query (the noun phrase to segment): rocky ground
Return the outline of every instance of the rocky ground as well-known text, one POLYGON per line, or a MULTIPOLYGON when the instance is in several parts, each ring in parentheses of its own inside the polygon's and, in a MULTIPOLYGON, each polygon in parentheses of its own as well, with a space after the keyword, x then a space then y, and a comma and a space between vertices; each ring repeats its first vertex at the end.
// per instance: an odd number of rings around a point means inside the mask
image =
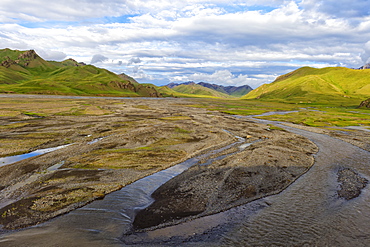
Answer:
POLYGON ((361 194, 361 190, 366 187, 368 181, 367 179, 362 177, 354 171, 351 169, 347 168, 339 171, 338 172, 338 181, 340 184, 340 190, 338 190, 338 196, 347 199, 345 200, 350 200, 357 197, 361 194))
POLYGON ((235 142, 235 135, 245 138, 245 143, 254 143, 240 152, 236 146, 223 152, 234 154, 224 159, 219 160, 208 166, 195 166, 159 188, 152 196, 157 200, 154 204, 140 213, 134 223, 135 229, 146 229, 218 212, 268 195, 280 192, 311 167, 314 162, 313 154, 317 152, 317 147, 307 139, 272 126, 256 123, 247 119, 241 119, 204 108, 195 108, 191 99, 70 99, 36 98, 32 99, 6 98, 0 102, 0 157, 30 152, 39 149, 68 144, 72 145, 52 152, 0 167, 0 225, 5 229, 15 229, 39 223, 84 205, 143 177, 181 162, 198 154, 235 142), (49 169, 57 164, 61 164, 60 169, 49 169))
MULTIPOLYGON (((281 130, 270 130, 266 128, 262 138, 244 150, 228 157, 215 162, 207 166, 194 166, 167 182, 151 195, 156 200, 151 206, 139 212, 134 221, 134 228, 138 230, 148 228, 155 228, 178 223, 184 220, 203 216, 220 212, 265 196, 280 192, 311 167, 314 162, 313 154, 317 152, 316 146, 308 140, 300 136, 281 130)), ((258 128, 249 126, 250 133, 256 133, 258 128)))
POLYGON ((8 99, 1 102, 2 112, 0 130, 1 141, 0 153, 3 157, 66 144, 73 144, 56 151, 0 167, 0 223, 4 229, 14 229, 38 223, 69 211, 118 189, 138 179, 173 165, 209 149, 225 145, 234 141, 232 136, 223 130, 219 124, 225 118, 216 114, 208 114, 207 110, 186 107, 186 101, 178 100, 129 100, 82 100, 38 99, 27 100, 17 99, 8 99), (49 168, 57 164, 63 164, 59 169, 53 170, 49 168))

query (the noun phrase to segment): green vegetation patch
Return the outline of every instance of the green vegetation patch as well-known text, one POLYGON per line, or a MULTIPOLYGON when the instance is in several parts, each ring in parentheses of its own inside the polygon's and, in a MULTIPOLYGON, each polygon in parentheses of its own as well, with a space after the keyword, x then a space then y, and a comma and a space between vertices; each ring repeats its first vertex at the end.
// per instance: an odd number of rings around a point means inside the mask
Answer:
POLYGON ((185 129, 183 129, 179 127, 175 127, 175 132, 183 134, 188 134, 193 132, 185 129))
POLYGON ((275 115, 260 117, 259 118, 276 121, 282 121, 305 125, 314 127, 337 126, 339 127, 356 126, 362 125, 366 126, 370 126, 370 116, 366 114, 352 112, 351 110, 340 108, 325 108, 324 107, 325 111, 319 110, 305 110, 298 112, 291 113, 283 115, 275 115))
POLYGON ((357 104, 370 96, 370 70, 359 70, 337 67, 331 67, 319 69, 307 67, 303 67, 287 74, 279 77, 272 83, 263 85, 248 93, 243 99, 256 99, 270 101, 295 103, 300 104, 312 104, 341 105, 346 106, 357 104))
POLYGON ((201 100, 195 99, 198 104, 188 105, 190 107, 201 108, 205 108, 211 111, 218 111, 229 114, 234 115, 258 115, 266 112, 275 111, 291 111, 300 109, 300 107, 294 104, 287 104, 276 102, 268 102, 253 100, 234 100, 220 99, 216 100, 210 99, 203 99, 201 100))
POLYGON ((118 169, 127 169, 146 170, 164 166, 176 161, 180 158, 185 156, 187 154, 183 151, 177 150, 170 150, 163 148, 143 147, 135 149, 127 149, 105 150, 101 150, 79 157, 75 160, 75 158, 69 159, 72 163, 74 160, 77 164, 73 166, 74 168, 93 169, 101 168, 118 169))

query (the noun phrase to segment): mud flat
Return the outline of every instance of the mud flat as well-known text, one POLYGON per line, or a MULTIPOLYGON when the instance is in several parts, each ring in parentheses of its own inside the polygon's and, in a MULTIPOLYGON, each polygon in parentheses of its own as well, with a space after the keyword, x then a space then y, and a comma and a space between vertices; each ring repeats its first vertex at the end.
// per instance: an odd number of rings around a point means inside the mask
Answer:
POLYGON ((278 195, 266 198, 267 207, 254 215, 248 216, 241 223, 234 226, 216 245, 223 246, 348 246, 368 246, 370 242, 370 232, 368 228, 370 198, 368 182, 370 176, 369 169, 370 153, 345 141, 320 133, 319 128, 312 132, 313 128, 293 128, 290 124, 287 130, 306 137, 313 141, 319 148, 319 152, 315 156, 315 165, 292 185, 278 195))
POLYGON ((344 246, 349 243, 364 247, 368 241, 366 229, 368 216, 368 167, 370 158, 367 149, 368 132, 319 129, 290 124, 278 125, 274 122, 235 117, 193 106, 200 100, 184 99, 51 98, 41 97, 12 98, 8 96, 0 102, 1 158, 35 151, 41 149, 64 146, 57 150, 0 167, 0 223, 4 233, 0 239, 0 246, 44 245, 52 243, 56 246, 97 246, 156 245, 169 244, 231 246, 288 244, 292 245, 317 244, 344 246), (199 155, 199 163, 155 189, 145 182, 151 175, 199 155), (141 203, 139 198, 126 198, 125 188, 133 190, 130 196, 144 192, 144 198, 151 194, 155 200, 150 206, 141 203), (67 212, 71 213, 39 226, 13 233, 8 231, 38 224, 67 212), (121 210, 127 206, 121 204, 132 200, 139 199, 140 207, 128 205, 130 217, 121 210), (362 231, 366 234, 357 241, 355 236, 360 236, 362 231), (225 149, 219 149, 233 143, 238 143, 225 149), (332 224, 337 225, 333 230, 327 231, 332 224), (136 188, 135 183, 144 184, 136 188))
MULTIPOLYGON (((21 228, 39 223, 87 204, 144 177, 179 163, 198 154, 227 145, 235 141, 235 137, 227 132, 246 138, 248 142, 259 141, 234 157, 207 167, 190 170, 201 176, 220 176, 215 185, 221 187, 226 191, 211 196, 213 201, 220 196, 226 200, 227 193, 236 192, 229 186, 249 186, 238 182, 238 168, 245 174, 252 172, 287 174, 279 177, 283 183, 274 189, 263 192, 268 193, 284 188, 314 163, 311 154, 316 151, 314 145, 305 139, 281 130, 270 130, 268 126, 250 121, 237 119, 215 111, 191 107, 194 103, 188 99, 144 99, 86 98, 22 97, 4 96, 0 104, 0 136, 2 141, 0 147, 0 156, 5 157, 27 153, 37 150, 71 144, 64 148, 0 167, 0 189, 1 213, 0 222, 3 230, 21 228), (250 171, 246 167, 252 166, 259 171, 250 171)), ((227 207, 245 202, 244 192, 239 191, 236 196, 227 202, 227 207)), ((216 204, 201 211, 205 214, 213 213, 224 207, 216 204)), ((250 189, 250 195, 259 197, 263 188, 257 185, 250 189)), ((203 180, 202 186, 206 191, 209 181, 203 180)))
MULTIPOLYGON (((209 203, 202 207, 204 201, 213 195, 222 193, 222 186, 214 186, 208 189, 207 193, 197 192, 197 186, 203 186, 197 172, 192 168, 160 187, 153 195, 158 201, 139 213, 135 220, 137 231, 122 238, 125 244, 160 246, 164 244, 186 246, 368 246, 370 242, 370 232, 367 226, 369 222, 370 201, 368 182, 370 176, 369 169, 370 153, 345 141, 322 134, 274 123, 279 127, 308 138, 318 146, 319 152, 315 154, 315 165, 293 183, 279 193, 272 195, 211 215, 199 217, 193 215, 201 215, 216 204, 226 205, 236 197, 243 198, 236 187, 225 201, 222 197, 214 204, 209 203), (187 205, 179 194, 183 195, 189 198, 198 198, 187 205), (179 207, 182 212, 188 212, 188 216, 178 212, 174 214, 179 207), (148 217, 148 221, 143 220, 144 216, 148 217), (141 231, 141 227, 149 227, 141 231), (159 223, 156 227, 151 226, 159 223)), ((277 173, 271 173, 270 181, 258 183, 249 177, 234 180, 241 188, 240 181, 248 181, 249 187, 258 185, 262 188, 274 183, 273 177, 278 178, 277 173)), ((247 201, 247 196, 252 194, 248 187, 244 186, 244 196, 243 200, 247 201)), ((238 173, 242 178, 245 173, 240 168, 238 173)), ((212 179, 213 185, 220 180, 212 179)), ((256 193, 248 199, 256 198, 256 193)))
POLYGON ((168 225, 177 224, 185 219, 196 218, 221 212, 257 199, 280 192, 292 183, 312 166, 314 162, 312 155, 318 151, 313 143, 302 137, 291 133, 279 130, 270 130, 265 139, 254 143, 242 151, 223 159, 214 162, 206 166, 200 165, 191 167, 162 186, 151 195, 156 201, 147 208, 138 213, 133 224, 137 230, 148 228, 154 229, 168 225))

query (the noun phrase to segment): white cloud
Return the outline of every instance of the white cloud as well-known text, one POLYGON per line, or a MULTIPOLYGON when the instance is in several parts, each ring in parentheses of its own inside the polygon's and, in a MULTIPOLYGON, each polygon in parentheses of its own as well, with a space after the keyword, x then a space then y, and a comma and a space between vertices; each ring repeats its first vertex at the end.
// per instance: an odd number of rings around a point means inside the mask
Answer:
POLYGON ((56 61, 60 61, 64 60, 67 56, 64 52, 59 51, 47 50, 41 49, 37 49, 36 51, 43 59, 47 60, 56 61))
POLYGON ((142 62, 140 58, 138 57, 132 57, 128 62, 128 64, 126 65, 138 64, 142 62))
POLYGON ((368 63, 369 62, 370 54, 370 41, 368 41, 363 47, 364 50, 363 51, 361 55, 361 58, 364 64, 368 63))
POLYGON ((197 73, 186 76, 178 76, 173 78, 172 82, 184 82, 188 81, 203 82, 213 83, 223 85, 236 85, 234 86, 249 85, 255 88, 265 82, 271 81, 277 76, 265 75, 257 75, 252 78, 247 75, 240 74, 236 75, 232 74, 229 70, 219 70, 211 74, 201 73, 197 73))
POLYGON ((50 1, 42 0, 2 0, 0 7, 0 48, 27 49, 35 49, 44 59, 59 60, 69 57, 85 63, 94 63, 118 73, 125 72, 137 77, 141 82, 157 82, 200 80, 228 85, 249 83, 255 85, 273 81, 274 77, 305 65, 318 67, 339 65, 351 67, 360 67, 370 56, 370 19, 367 1, 350 2, 346 0, 331 1, 307 0, 297 1, 275 0, 253 0, 249 1, 235 0, 191 0, 187 1, 153 0, 135 0, 131 1, 113 0, 50 1), (105 54, 93 58, 93 54, 105 54))
POLYGON ((93 64, 100 63, 108 60, 108 58, 100 54, 97 54, 93 56, 90 63, 93 64))

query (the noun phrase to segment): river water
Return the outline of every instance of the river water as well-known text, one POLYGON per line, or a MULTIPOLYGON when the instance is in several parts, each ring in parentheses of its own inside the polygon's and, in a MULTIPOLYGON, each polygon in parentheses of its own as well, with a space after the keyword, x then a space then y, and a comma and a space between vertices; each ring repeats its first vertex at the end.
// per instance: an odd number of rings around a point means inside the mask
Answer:
POLYGON ((61 146, 49 148, 41 149, 34 151, 29 153, 12 156, 6 157, 1 157, 0 160, 0 167, 3 166, 17 162, 22 160, 40 155, 44 154, 60 149, 64 148, 72 144, 67 144, 61 146))
MULTIPOLYGON (((343 168, 350 168, 370 181, 370 153, 343 141, 328 136, 273 123, 280 127, 309 138, 319 147, 319 152, 315 156, 315 165, 306 173, 285 190, 277 195, 267 197, 215 215, 205 217, 175 226, 168 227, 150 232, 125 235, 129 232, 131 223, 136 211, 149 205, 152 200, 149 195, 164 182, 198 161, 194 158, 183 163, 138 181, 118 191, 106 196, 104 200, 96 201, 84 207, 57 218, 41 225, 16 232, 5 234, 0 238, 0 246, 129 246, 137 244, 139 246, 161 246, 165 244, 172 246, 288 246, 370 246, 370 193, 369 186, 365 187, 359 197, 349 200, 338 198, 337 193, 339 186, 337 179, 337 171, 343 168)), ((239 140, 239 146, 243 141, 239 140)))
MULTIPOLYGON (((200 163, 212 155, 211 160, 218 160, 213 156, 237 145, 245 144, 245 139, 234 135, 237 141, 224 147, 209 152, 190 159, 184 162, 139 180, 127 186, 120 190, 107 195, 103 200, 94 201, 88 205, 73 211, 65 215, 40 225, 16 232, 7 233, 0 237, 0 246, 101 246, 122 245, 123 243, 120 238, 124 234, 130 232, 135 215, 137 211, 150 205, 153 201, 151 194, 160 186, 175 176, 196 164, 205 165, 200 163)), ((220 156, 225 158, 225 155, 220 156)))
POLYGON ((370 153, 340 140, 324 135, 279 125, 290 131, 304 136, 312 140, 318 146, 320 151, 315 158, 315 165, 304 175, 293 184, 280 194, 267 198, 269 206, 262 209, 259 213, 248 218, 240 225, 226 233, 222 245, 231 246, 370 246, 370 191, 368 186, 363 189, 360 196, 348 201, 338 198, 337 193, 339 186, 337 179, 337 173, 339 169, 348 168, 352 169, 370 181, 370 153))

